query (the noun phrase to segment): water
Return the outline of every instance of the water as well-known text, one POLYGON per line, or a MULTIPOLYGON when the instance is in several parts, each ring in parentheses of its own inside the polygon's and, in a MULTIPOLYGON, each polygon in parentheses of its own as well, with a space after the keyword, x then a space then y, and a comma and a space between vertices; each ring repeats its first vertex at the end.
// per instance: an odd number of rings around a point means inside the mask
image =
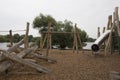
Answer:
MULTIPOLYGON (((8 45, 11 44, 6 42, 4 43, 0 43, 0 49, 8 50, 6 49, 10 48, 6 46, 8 45)), ((87 45, 82 48, 85 49, 91 50, 91 45, 92 47, 93 42, 86 42, 87 45)), ((25 45, 20 46, 23 47, 25 45)))
MULTIPOLYGON (((10 48, 6 46, 10 44, 11 43, 6 42, 4 43, 0 43, 0 49, 8 50, 6 49, 10 48)), ((24 45, 19 46, 22 47, 24 47, 24 45)), ((14 42, 13 45, 15 44, 14 42)))
POLYGON ((4 43, 0 43, 0 49, 8 50, 6 49, 10 48, 6 46, 8 45, 11 44, 6 42, 4 43))
POLYGON ((94 42, 86 42, 87 45, 82 48, 85 49, 91 50, 91 47, 94 42))

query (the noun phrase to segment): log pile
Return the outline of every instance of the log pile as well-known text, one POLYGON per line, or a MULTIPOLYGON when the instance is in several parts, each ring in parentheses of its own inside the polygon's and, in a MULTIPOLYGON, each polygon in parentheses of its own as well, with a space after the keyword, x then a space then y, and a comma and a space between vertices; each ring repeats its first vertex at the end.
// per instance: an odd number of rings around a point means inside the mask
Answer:
POLYGON ((24 57, 28 55, 33 55, 35 57, 42 59, 46 61, 56 62, 56 60, 52 58, 41 55, 35 52, 35 50, 38 48, 32 48, 34 47, 25 49, 19 53, 13 52, 16 50, 20 50, 19 47, 21 45, 24 43, 24 39, 22 39, 22 40, 13 46, 11 47, 7 50, 0 50, 0 73, 2 73, 6 71, 10 67, 14 65, 14 61, 18 63, 29 67, 37 70, 39 72, 48 73, 52 70, 50 70, 47 68, 42 66, 35 63, 36 61, 32 59, 25 59, 24 57))

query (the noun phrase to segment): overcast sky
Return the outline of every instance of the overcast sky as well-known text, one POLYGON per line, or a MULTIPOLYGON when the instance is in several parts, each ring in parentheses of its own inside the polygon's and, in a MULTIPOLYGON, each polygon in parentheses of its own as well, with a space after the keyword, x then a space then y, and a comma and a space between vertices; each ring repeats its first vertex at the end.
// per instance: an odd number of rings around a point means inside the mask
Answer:
MULTIPOLYGON (((77 23, 78 27, 86 31, 89 36, 95 38, 97 37, 97 28, 99 25, 102 29, 102 27, 107 25, 107 23, 108 15, 114 14, 113 13, 114 9, 116 6, 120 7, 120 0, 0 0, 0 31, 8 30, 7 31, 11 29, 14 30, 24 30, 26 27, 26 22, 30 22, 30 33, 28 34, 31 34, 35 36, 39 36, 38 31, 32 28, 32 23, 35 17, 39 15, 40 13, 52 15, 50 16, 54 17, 57 21, 64 21, 65 19, 70 20, 71 20, 74 24, 77 23)), ((20 34, 24 34, 26 32, 19 32, 20 34)), ((4 34, 2 33, 0 32, 0 34, 4 34)))

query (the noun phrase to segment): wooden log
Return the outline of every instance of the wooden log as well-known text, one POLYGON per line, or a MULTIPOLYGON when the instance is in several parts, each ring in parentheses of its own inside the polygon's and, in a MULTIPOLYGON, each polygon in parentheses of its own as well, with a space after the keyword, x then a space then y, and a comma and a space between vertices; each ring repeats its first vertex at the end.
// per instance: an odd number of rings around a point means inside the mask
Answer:
POLYGON ((4 51, 3 55, 7 58, 13 60, 11 61, 15 61, 19 63, 30 67, 37 70, 37 71, 47 73, 51 71, 46 68, 40 65, 36 64, 32 62, 30 62, 19 57, 13 54, 11 54, 7 52, 4 51))
MULTIPOLYGON (((17 43, 13 46, 11 47, 7 50, 8 52, 12 52, 16 50, 18 47, 24 43, 24 39, 23 39, 17 43)), ((5 59, 5 55, 4 57, 1 53, 0 56, 0 61, 4 60, 5 59)))
POLYGON ((75 24, 75 43, 77 54, 78 52, 78 44, 77 33, 77 24, 75 24))
POLYGON ((24 46, 26 48, 28 48, 28 39, 29 27, 29 23, 27 21, 26 33, 24 43, 25 41, 24 46))
POLYGON ((25 60, 36 63, 37 61, 33 59, 27 58, 28 59, 23 59, 25 60))
POLYGON ((120 80, 120 73, 115 71, 111 71, 110 74, 110 78, 113 80, 120 80))
MULTIPOLYGON (((50 32, 50 34, 74 34, 74 32, 57 32, 54 31, 50 32)), ((42 34, 48 34, 48 32, 44 32, 43 30, 42 34)), ((80 34, 80 32, 77 33, 80 34)))
POLYGON ((77 33, 79 33, 77 29, 77 25, 76 28, 76 32, 79 43, 82 51, 85 52, 83 51, 82 42, 80 36, 81 35, 77 33))
POLYGON ((40 43, 40 47, 41 51, 43 48, 42 49, 43 41, 43 34, 41 32, 40 43))
MULTIPOLYGON (((4 72, 6 70, 11 66, 12 66, 12 62, 9 60, 7 60, 3 62, 0 64, 0 73, 4 72)), ((17 56, 22 58, 29 53, 32 52, 32 49, 27 49, 21 52, 22 53, 17 54, 17 56)), ((8 52, 8 54, 9 54, 9 53, 8 52)))
POLYGON ((57 62, 57 60, 46 56, 41 55, 34 53, 29 53, 32 55, 41 59, 46 60, 50 60, 48 61, 55 63, 53 62, 57 62))
MULTIPOLYGON (((76 29, 74 27, 74 35, 73 46, 73 54, 75 52, 76 46, 76 29)), ((76 24, 75 25, 76 27, 76 24)))
POLYGON ((13 51, 24 43, 24 39, 23 39, 17 43, 13 46, 8 49, 7 51, 9 52, 13 52, 13 51))
POLYGON ((115 25, 115 11, 113 14, 113 23, 110 34, 109 35, 106 45, 105 50, 105 56, 106 56, 108 49, 110 46, 111 39, 112 37, 112 33, 114 29, 115 25))
POLYGON ((13 62, 12 64, 12 61, 8 60, 3 62, 0 64, 0 73, 4 72, 5 71, 11 66, 12 66, 13 62))
POLYGON ((96 37, 100 37, 100 27, 98 27, 98 36, 96 37))
POLYGON ((46 56, 48 56, 50 52, 50 48, 51 50, 50 45, 50 34, 51 30, 50 32, 51 23, 49 21, 48 25, 48 29, 47 40, 47 45, 46 56))
POLYGON ((10 47, 13 46, 12 35, 12 30, 9 31, 10 35, 10 47))

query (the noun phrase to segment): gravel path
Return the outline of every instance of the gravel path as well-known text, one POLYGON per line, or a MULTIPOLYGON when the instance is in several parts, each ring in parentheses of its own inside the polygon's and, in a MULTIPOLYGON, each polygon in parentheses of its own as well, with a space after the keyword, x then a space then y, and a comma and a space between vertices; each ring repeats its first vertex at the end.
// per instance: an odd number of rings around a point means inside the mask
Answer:
POLYGON ((52 72, 48 74, 39 73, 32 69, 25 66, 19 64, 15 64, 14 66, 10 68, 9 73, 6 75, 0 75, 0 80, 110 80, 110 71, 120 71, 120 55, 117 53, 116 53, 113 55, 108 54, 106 57, 105 57, 101 51, 101 55, 91 56, 91 51, 85 51, 84 53, 80 52, 78 53, 80 54, 74 53, 72 53, 72 50, 68 50, 62 51, 54 50, 50 55, 51 57, 56 58, 58 62, 53 64, 51 63, 46 62, 35 58, 37 61, 37 63, 48 68, 52 70, 52 72), (36 74, 20 74, 15 72, 32 72, 36 74))

